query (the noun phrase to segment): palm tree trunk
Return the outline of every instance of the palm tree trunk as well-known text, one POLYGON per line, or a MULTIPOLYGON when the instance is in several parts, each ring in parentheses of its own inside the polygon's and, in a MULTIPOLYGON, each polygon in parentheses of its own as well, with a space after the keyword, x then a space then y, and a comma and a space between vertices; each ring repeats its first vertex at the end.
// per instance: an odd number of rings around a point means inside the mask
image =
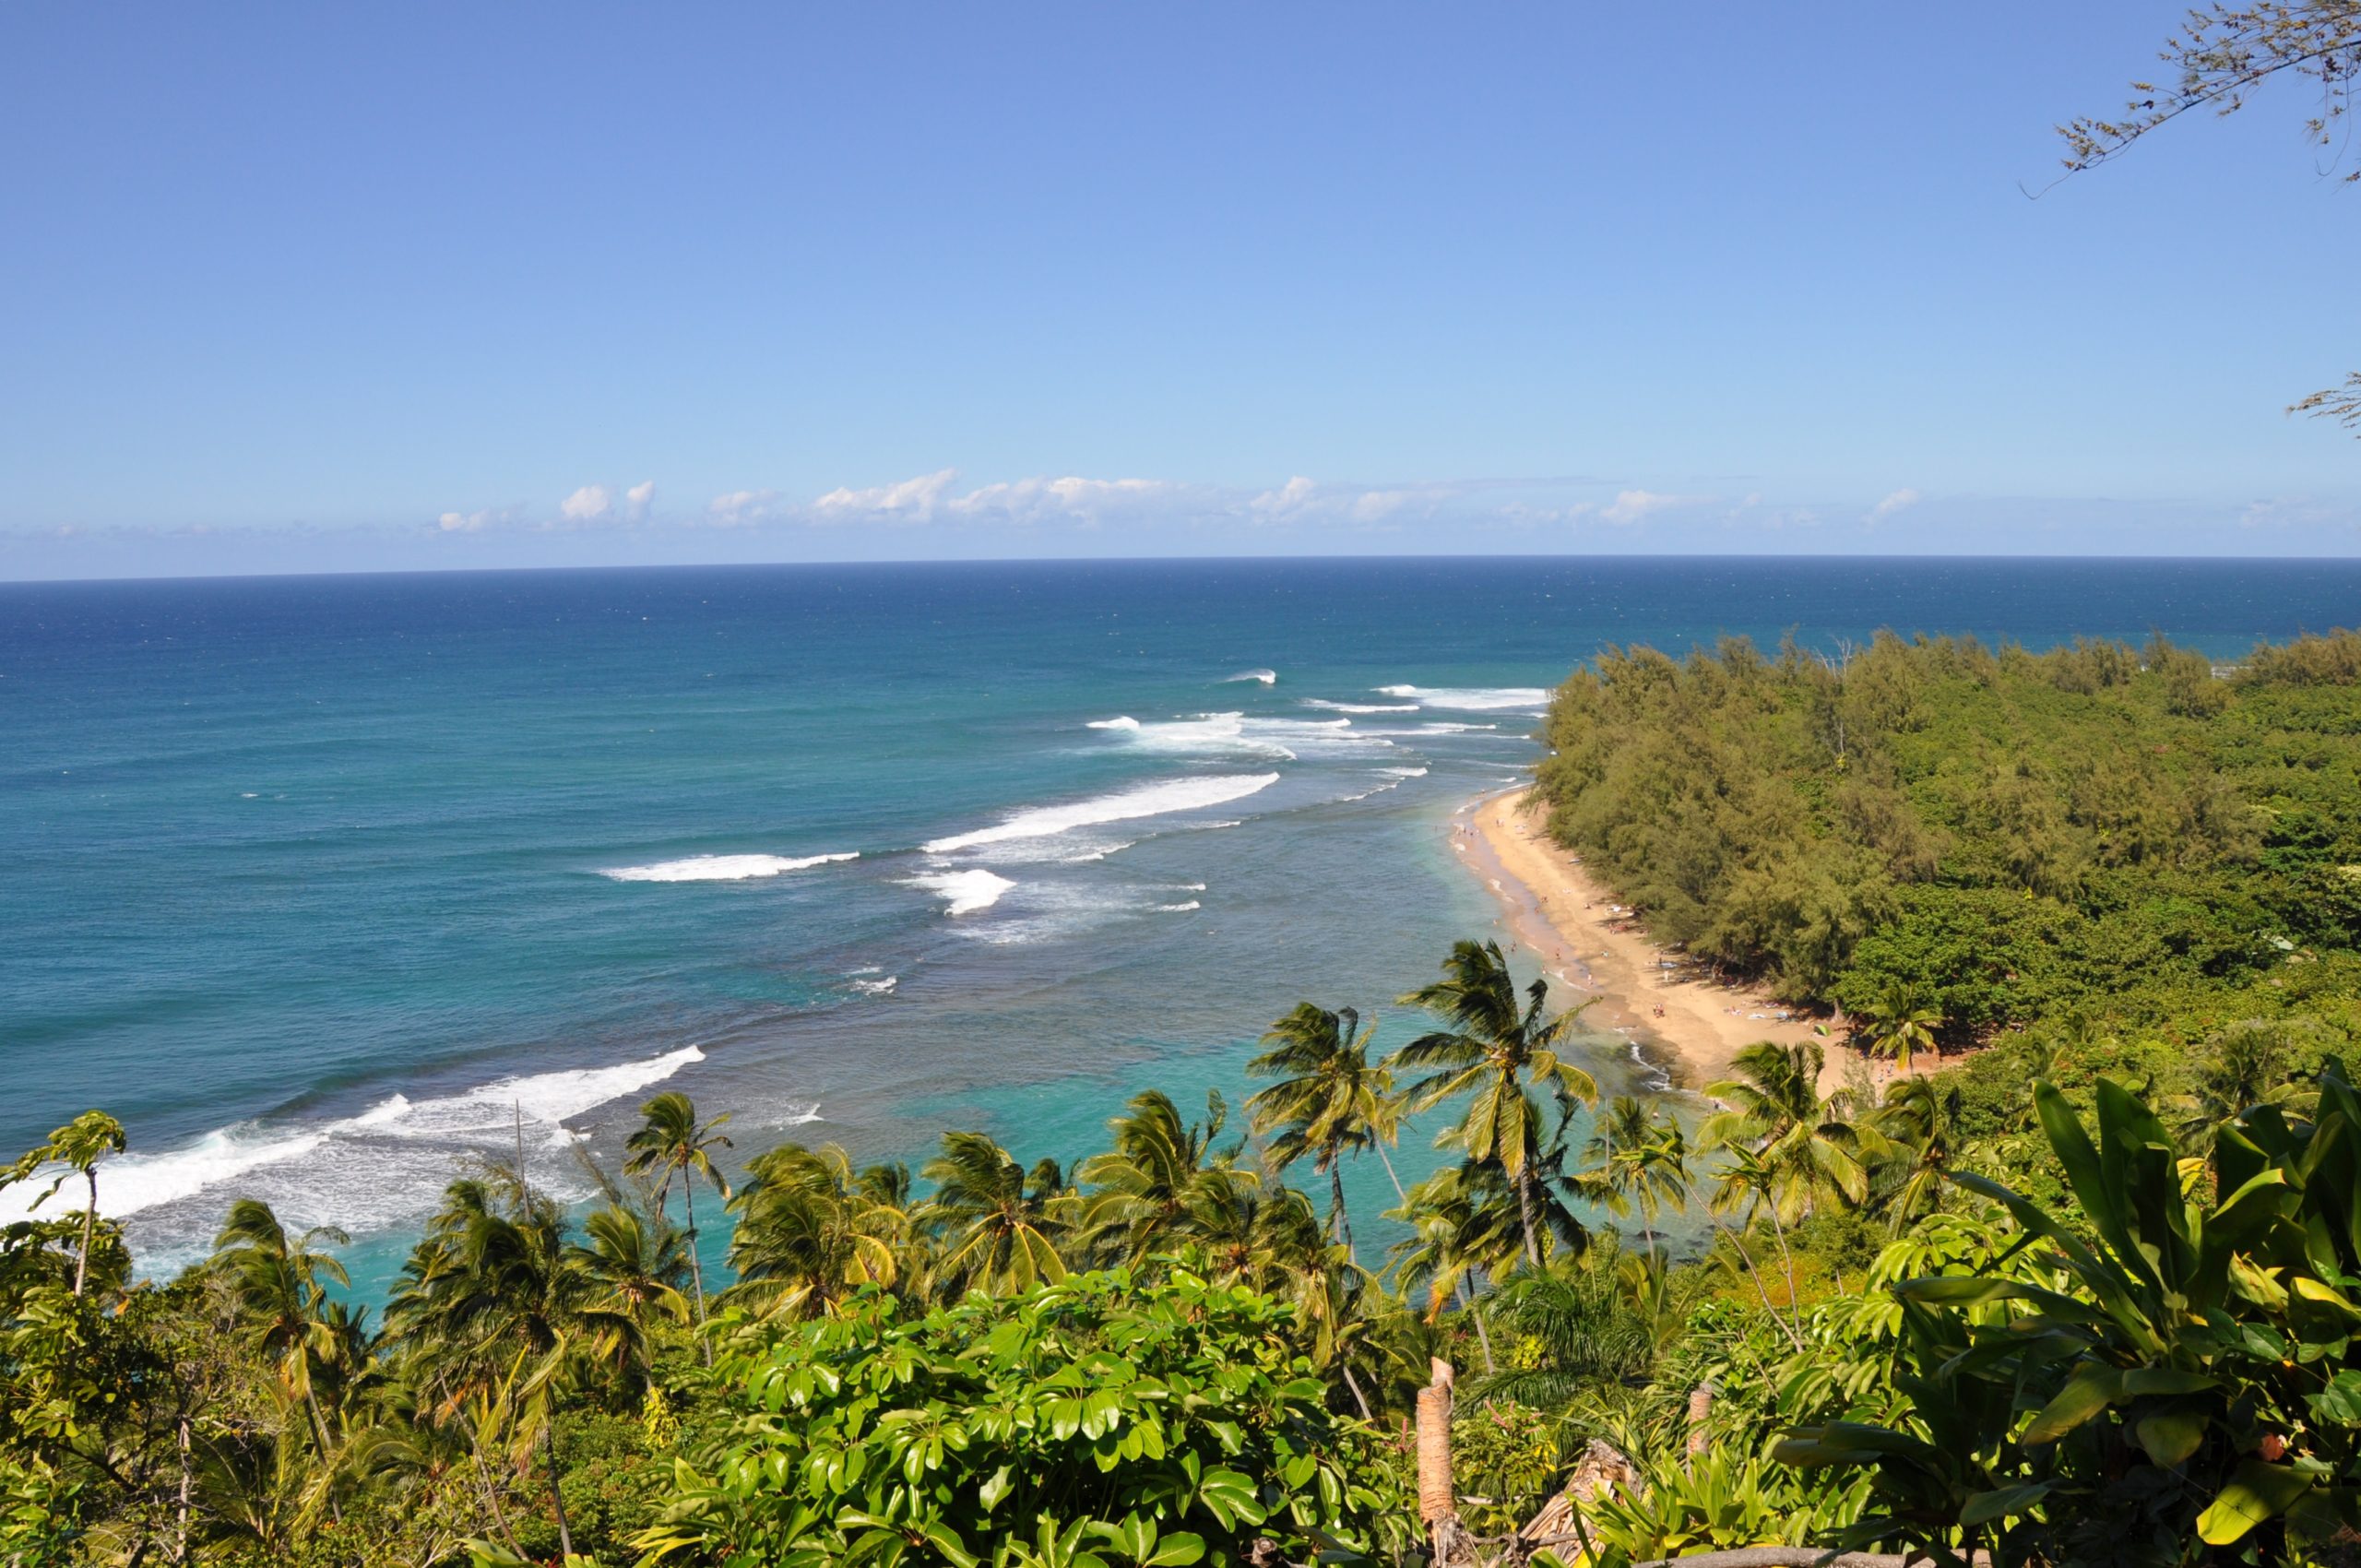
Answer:
POLYGON ((706 1307, 697 1241, 697 1231, 694 1213, 694 1181, 684 1180, 684 1198, 689 1224, 687 1233, 689 1259, 692 1272, 704 1365, 709 1370, 713 1363, 710 1339, 702 1333, 706 1325, 706 1307))
POLYGON ((1715 1229, 1729 1240, 1744 1264, 1750 1277, 1756 1286, 1766 1313, 1789 1338, 1799 1353, 1805 1348, 1800 1338, 1786 1319, 1782 1318, 1772 1302, 1752 1258, 1743 1245, 1735 1230, 1716 1225, 1715 1229))
POLYGON ((1400 1202, 1406 1205, 1406 1194, 1393 1166, 1382 1142, 1372 1141, 1370 1146, 1378 1155, 1400 1202))
POLYGON ((1529 1162, 1519 1173, 1516 1182, 1521 1219, 1527 1259, 1533 1269, 1537 1272, 1541 1269, 1541 1257, 1536 1228, 1533 1189, 1535 1182, 1529 1162))
POLYGON ((555 1520, 560 1538, 562 1558, 574 1556, 568 1522, 561 1494, 555 1415, 552 1409, 544 1426, 543 1436, 551 1494, 555 1520))
POLYGON ((1477 1298, 1468 1290, 1464 1278, 1458 1283, 1457 1290, 1463 1308, 1473 1323, 1477 1330, 1488 1376, 1494 1375, 1497 1369, 1488 1330, 1477 1298))
POLYGON ((1340 1359, 1338 1364, 1342 1378, 1365 1420, 1374 1421, 1372 1411, 1358 1382, 1355 1378, 1347 1361, 1340 1359))
MULTIPOLYGON (((331 1466, 330 1446, 326 1423, 306 1366, 303 1371, 304 1395, 314 1425, 314 1434, 324 1471, 331 1466)), ((332 1515, 339 1526, 342 1522, 340 1505, 335 1493, 333 1478, 329 1477, 327 1495, 332 1515)), ((308 1356, 308 1351, 299 1345, 293 1352, 299 1356, 308 1356)))
POLYGON ((189 1417, 184 1411, 177 1423, 178 1475, 175 1543, 172 1561, 177 1565, 187 1562, 192 1479, 190 1457, 191 1440, 189 1417))
POLYGON ((1357 1265, 1341 1175, 1341 1163, 1332 1155, 1329 1165, 1332 1188, 1332 1226, 1352 1262, 1357 1265))
POLYGON ((97 1195, 95 1170, 93 1166, 84 1170, 89 1185, 89 1202, 85 1211, 81 1244, 77 1254, 73 1295, 78 1300, 84 1292, 89 1260, 94 1243, 97 1195))
POLYGON ((1799 1300, 1792 1256, 1785 1239, 1784 1227, 1777 1214, 1775 1204, 1768 1206, 1777 1241, 1782 1253, 1786 1275, 1789 1288, 1790 1313, 1799 1318, 1799 1300))

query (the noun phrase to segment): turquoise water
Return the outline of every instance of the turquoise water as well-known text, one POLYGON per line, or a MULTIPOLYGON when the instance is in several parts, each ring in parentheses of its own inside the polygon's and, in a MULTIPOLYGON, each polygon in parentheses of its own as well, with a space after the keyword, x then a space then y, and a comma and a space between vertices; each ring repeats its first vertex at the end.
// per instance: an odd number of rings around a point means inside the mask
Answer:
MULTIPOLYGON (((2355 619, 2361 568, 2348 564, 1547 560, 783 567, 0 586, 0 1147, 18 1148, 93 1103, 123 1117, 134 1151, 106 1172, 101 1197, 160 1265, 196 1254, 231 1194, 266 1196, 293 1220, 352 1229, 376 1267, 433 1204, 459 1154, 524 1142, 538 1174, 564 1191, 587 1191, 569 1145, 610 1158, 635 1106, 658 1083, 731 1112, 741 1158, 788 1136, 842 1141, 860 1158, 919 1158, 943 1125, 984 1126, 1026 1158, 1086 1153, 1123 1096, 1152 1083, 1194 1103, 1207 1083, 1232 1084, 1258 1030, 1300 998, 1383 1009, 1389 1042, 1416 1026, 1385 1002, 1427 977, 1453 937, 1490 931, 1496 911, 1448 849, 1449 812, 1528 765, 1540 691, 1608 641, 1682 647, 1728 632, 1824 643, 1891 625, 2024 640, 2164 631, 2214 654, 2355 619)), ((1619 1039, 1597 1039, 1591 1063, 1611 1089, 1646 1083, 1619 1039)), ((1354 1174, 1357 1212, 1382 1207, 1375 1165, 1354 1174)))

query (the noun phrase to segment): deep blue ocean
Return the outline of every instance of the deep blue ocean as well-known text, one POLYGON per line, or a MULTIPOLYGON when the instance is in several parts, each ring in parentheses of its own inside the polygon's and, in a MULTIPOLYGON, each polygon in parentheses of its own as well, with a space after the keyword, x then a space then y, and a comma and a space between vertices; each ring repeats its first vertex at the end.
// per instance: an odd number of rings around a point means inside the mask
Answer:
MULTIPOLYGON (((984 1127, 1026 1158, 1086 1153, 1125 1095, 1153 1084, 1197 1104, 1210 1084, 1235 1089, 1257 1033, 1300 998, 1381 1010, 1389 1045, 1416 1027, 1388 999, 1430 977, 1451 939, 1494 930, 1495 908, 1449 850, 1448 814, 1528 766, 1543 691, 1608 643, 1682 648, 1731 633, 1824 646, 1888 626, 2047 645, 2078 635, 2172 636, 2214 656, 2361 619, 2361 564, 2350 563, 1543 559, 753 567, 0 586, 0 1152, 96 1104, 123 1118, 134 1142, 101 1189, 155 1268, 196 1255, 233 1194, 267 1197, 292 1222, 344 1225, 377 1277, 469 1151, 525 1146, 536 1176, 569 1194, 590 1190, 570 1145, 609 1160, 638 1102, 660 1082, 731 1116, 740 1158, 788 1137, 842 1142, 859 1158, 921 1158, 943 1126, 984 1127)), ((1619 1038, 1599 1039, 1591 1063, 1611 1091, 1648 1081, 1619 1038)), ((1382 1207, 1375 1170, 1355 1173, 1356 1211, 1382 1207)), ((1406 1138, 1405 1176, 1432 1160, 1406 1138)))

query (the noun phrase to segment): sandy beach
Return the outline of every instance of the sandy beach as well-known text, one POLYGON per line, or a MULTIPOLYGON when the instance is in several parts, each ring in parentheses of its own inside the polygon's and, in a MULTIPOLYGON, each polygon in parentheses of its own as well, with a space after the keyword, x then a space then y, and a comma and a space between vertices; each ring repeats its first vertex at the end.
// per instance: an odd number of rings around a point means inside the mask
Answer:
MULTIPOLYGON (((1625 1034, 1680 1087, 1696 1089, 1724 1077, 1738 1050, 1762 1039, 1788 1044, 1827 1038, 1814 1033, 1814 1020, 1755 990, 1699 978, 1659 947, 1574 858, 1545 837, 1537 815, 1524 810, 1529 791, 1515 790, 1473 801, 1453 818, 1455 852, 1492 889, 1503 907, 1503 925, 1517 946, 1538 957, 1551 980, 1598 998, 1585 1017, 1594 1026, 1625 1034)), ((1842 1087, 1850 1053, 1832 1047, 1821 1080, 1823 1094, 1842 1087)))

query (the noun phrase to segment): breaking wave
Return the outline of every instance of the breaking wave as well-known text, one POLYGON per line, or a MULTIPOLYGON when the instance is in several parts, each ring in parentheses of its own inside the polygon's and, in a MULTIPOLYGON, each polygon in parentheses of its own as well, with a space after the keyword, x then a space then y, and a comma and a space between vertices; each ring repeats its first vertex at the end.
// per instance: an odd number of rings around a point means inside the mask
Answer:
POLYGON ((909 884, 930 891, 945 899, 944 914, 955 917, 979 912, 991 907, 1017 884, 986 870, 979 868, 961 871, 930 873, 909 879, 909 884))
POLYGON ((1425 688, 1406 684, 1375 687, 1379 695, 1415 701, 1421 707, 1479 711, 1505 709, 1539 709, 1547 707, 1550 694, 1543 688, 1505 687, 1501 688, 1425 688))
POLYGON ((860 859, 858 851, 790 858, 764 854, 705 855, 640 866, 608 869, 599 874, 622 882, 670 883, 706 881, 730 881, 768 877, 823 864, 860 859))
POLYGON ((929 853, 940 854, 1014 840, 1052 836, 1080 827, 1192 810, 1241 799, 1276 783, 1280 776, 1274 772, 1250 775, 1221 775, 1157 782, 1085 801, 1018 811, 993 826, 926 842, 922 847, 929 853))

